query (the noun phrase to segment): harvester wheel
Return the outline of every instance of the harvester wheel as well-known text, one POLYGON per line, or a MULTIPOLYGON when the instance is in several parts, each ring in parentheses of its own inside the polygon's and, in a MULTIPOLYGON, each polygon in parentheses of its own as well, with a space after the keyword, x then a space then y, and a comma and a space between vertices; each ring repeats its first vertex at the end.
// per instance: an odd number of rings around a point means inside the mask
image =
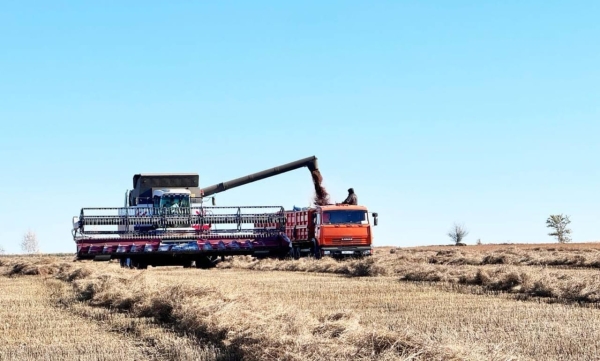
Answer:
POLYGON ((215 267, 218 262, 218 256, 200 256, 196 261, 196 268, 203 269, 207 269, 215 267))
POLYGON ((129 259, 130 261, 130 265, 128 266, 132 269, 147 269, 148 265, 148 264, 142 261, 137 260, 133 259, 129 259))

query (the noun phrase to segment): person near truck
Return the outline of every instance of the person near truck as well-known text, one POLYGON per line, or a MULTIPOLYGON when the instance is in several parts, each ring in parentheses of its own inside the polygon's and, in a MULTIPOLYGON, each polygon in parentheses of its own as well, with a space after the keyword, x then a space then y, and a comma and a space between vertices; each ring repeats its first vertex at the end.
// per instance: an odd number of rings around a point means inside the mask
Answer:
POLYGON ((357 197, 353 189, 354 188, 349 188, 348 191, 348 195, 346 199, 342 202, 342 204, 355 205, 357 205, 357 197))

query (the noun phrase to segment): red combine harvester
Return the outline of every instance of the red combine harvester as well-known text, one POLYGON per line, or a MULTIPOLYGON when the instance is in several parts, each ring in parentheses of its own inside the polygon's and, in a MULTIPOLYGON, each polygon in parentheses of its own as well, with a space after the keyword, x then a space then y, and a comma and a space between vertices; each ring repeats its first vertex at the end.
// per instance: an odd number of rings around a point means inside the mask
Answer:
MULTIPOLYGON (((318 172, 317 159, 313 156, 250 175, 200 189, 198 174, 190 173, 168 174, 136 174, 133 178, 133 189, 126 193, 124 208, 82 208, 78 217, 73 217, 73 237, 77 247, 77 259, 92 259, 100 261, 119 259, 122 267, 144 269, 148 266, 166 266, 179 265, 185 267, 210 268, 226 256, 249 255, 256 257, 298 258, 304 256, 370 255, 372 238, 367 209, 361 206, 326 205, 308 209, 296 209, 286 212, 282 206, 216 207, 212 196, 212 206, 204 206, 205 199, 217 193, 306 166, 311 172, 318 172)), ((375 226, 378 214, 373 213, 375 226)))

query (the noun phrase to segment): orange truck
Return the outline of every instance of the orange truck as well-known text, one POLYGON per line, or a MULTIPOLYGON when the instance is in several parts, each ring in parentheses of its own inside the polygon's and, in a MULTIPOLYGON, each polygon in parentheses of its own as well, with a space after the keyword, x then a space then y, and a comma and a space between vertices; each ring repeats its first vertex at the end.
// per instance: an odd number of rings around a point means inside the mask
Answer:
MULTIPOLYGON (((378 225, 378 214, 373 212, 370 216, 367 207, 360 205, 335 205, 334 204, 301 209, 297 208, 285 211, 286 219, 285 233, 291 242, 291 255, 296 259, 308 256, 319 258, 326 256, 337 258, 346 257, 360 257, 372 255, 373 234, 372 227, 378 225)), ((275 228, 276 224, 254 224, 258 227, 275 228)))

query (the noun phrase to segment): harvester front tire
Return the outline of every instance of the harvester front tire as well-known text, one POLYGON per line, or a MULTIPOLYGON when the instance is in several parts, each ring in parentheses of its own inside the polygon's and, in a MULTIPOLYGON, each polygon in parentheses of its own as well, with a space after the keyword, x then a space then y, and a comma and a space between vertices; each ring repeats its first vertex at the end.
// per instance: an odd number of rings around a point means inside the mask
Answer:
POLYGON ((148 265, 148 264, 142 261, 137 260, 133 259, 129 259, 130 262, 129 267, 132 269, 147 269, 148 265))
POLYGON ((215 267, 219 261, 218 256, 202 256, 196 260, 196 268, 201 269, 209 269, 215 267))

